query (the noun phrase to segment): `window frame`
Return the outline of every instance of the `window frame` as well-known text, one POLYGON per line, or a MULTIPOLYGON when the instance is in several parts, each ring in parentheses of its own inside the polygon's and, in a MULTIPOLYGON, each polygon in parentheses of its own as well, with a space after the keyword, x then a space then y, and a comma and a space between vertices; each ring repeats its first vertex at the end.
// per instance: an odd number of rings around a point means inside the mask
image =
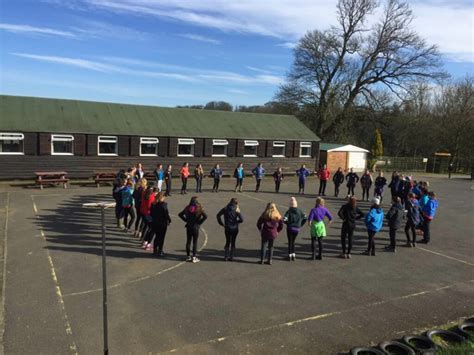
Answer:
POLYGON ((114 136, 100 135, 97 139, 97 155, 100 156, 118 156, 118 136, 114 136), (100 153, 100 143, 115 143, 115 153, 100 153))
POLYGON ((274 154, 274 151, 272 151, 272 157, 286 157, 286 141, 273 141, 273 148, 278 147, 283 147, 283 154, 274 154))
POLYGON ((157 157, 159 153, 159 139, 156 137, 140 137, 139 150, 139 156, 157 157), (156 144, 156 153, 154 154, 150 154, 142 153, 142 144, 156 144), (148 143, 147 141, 148 139, 148 143))
POLYGON ((51 134, 50 140, 51 142, 51 155, 53 155, 74 156, 74 136, 69 134, 51 134), (54 152, 54 142, 72 142, 71 147, 72 151, 69 153, 68 151, 67 153, 61 152, 54 152))
POLYGON ((227 148, 229 144, 228 140, 226 139, 213 139, 212 142, 213 140, 212 148, 213 150, 211 154, 212 157, 228 157, 228 152, 227 148), (214 154, 214 146, 225 146, 225 154, 214 154))
POLYGON ((312 147, 312 142, 300 142, 299 147, 299 157, 302 158, 310 158, 312 157, 311 153, 312 147), (309 155, 302 155, 302 148, 310 148, 309 155))
POLYGON ((22 150, 21 152, 6 152, 0 151, 0 155, 25 155, 24 150, 24 135, 23 133, 15 132, 0 132, 0 141, 13 140, 23 141, 22 142, 21 146, 22 150))
POLYGON ((248 154, 243 154, 243 157, 258 157, 258 151, 259 141, 257 140, 244 140, 244 153, 245 153, 245 147, 249 146, 256 147, 256 154, 248 154))
POLYGON ((194 151, 195 145, 195 139, 191 138, 178 138, 177 147, 177 157, 194 157, 195 155, 195 149, 194 151), (179 151, 179 146, 181 145, 188 145, 192 146, 192 153, 190 154, 180 154, 179 151))

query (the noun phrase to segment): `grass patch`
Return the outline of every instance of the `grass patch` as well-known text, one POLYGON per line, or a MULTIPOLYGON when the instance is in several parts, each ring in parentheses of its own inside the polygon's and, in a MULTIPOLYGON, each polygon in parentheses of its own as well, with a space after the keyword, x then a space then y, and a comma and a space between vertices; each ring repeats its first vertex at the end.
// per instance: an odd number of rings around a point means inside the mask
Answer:
POLYGON ((467 341, 467 342, 460 344, 454 344, 450 343, 447 348, 438 349, 437 354, 448 355, 466 354, 466 355, 470 354, 474 354, 474 342, 472 341, 467 341))

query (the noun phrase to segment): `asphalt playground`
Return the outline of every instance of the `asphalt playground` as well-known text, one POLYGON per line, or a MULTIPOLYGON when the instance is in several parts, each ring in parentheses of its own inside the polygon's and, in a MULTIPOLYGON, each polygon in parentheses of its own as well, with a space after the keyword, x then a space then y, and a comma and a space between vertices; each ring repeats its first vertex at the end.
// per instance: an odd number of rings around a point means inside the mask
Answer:
MULTIPOLYGON (((166 258, 158 259, 140 248, 139 241, 115 228, 113 210, 107 212, 107 245, 109 332, 109 353, 121 354, 164 353, 175 352, 180 354, 237 353, 262 354, 339 353, 359 345, 374 344, 474 314, 474 243, 473 182, 459 177, 451 180, 430 177, 430 187, 438 194, 440 206, 432 227, 432 243, 412 248, 403 248, 405 238, 401 230, 398 236, 399 247, 396 254, 382 251, 388 243, 388 232, 386 228, 376 236, 377 257, 360 256, 367 243, 366 231, 361 222, 357 228, 352 260, 339 259, 341 222, 337 217, 329 229, 322 261, 310 261, 309 229, 305 226, 297 240, 297 261, 286 261, 287 244, 285 231, 277 238, 273 266, 257 264, 260 244, 256 221, 267 202, 276 202, 283 213, 297 187, 294 178, 284 180, 280 194, 274 194, 271 178, 265 179, 262 193, 253 193, 253 179, 245 179, 245 193, 234 194, 231 180, 225 179, 222 192, 216 194, 209 191, 211 181, 205 181, 201 201, 210 218, 203 225, 200 240, 200 264, 184 263, 185 229, 177 216, 194 193, 182 196, 175 192, 168 200, 173 219, 165 243, 166 258), (224 235, 214 216, 236 194, 239 199, 244 220, 237 242, 236 261, 223 262, 224 235)), ((82 203, 111 200, 111 186, 101 187, 72 185, 69 189, 18 187, 2 184, 0 188, 0 238, 3 254, 1 328, 3 332, 2 346, 5 354, 94 354, 102 352, 102 297, 100 217, 99 211, 81 208, 82 203)), ((305 197, 298 197, 299 204, 307 213, 314 204, 317 181, 310 179, 305 197)), ((344 200, 331 197, 332 184, 328 184, 327 205, 334 216, 344 200)), ((359 203, 363 210, 367 211, 368 203, 359 203)))

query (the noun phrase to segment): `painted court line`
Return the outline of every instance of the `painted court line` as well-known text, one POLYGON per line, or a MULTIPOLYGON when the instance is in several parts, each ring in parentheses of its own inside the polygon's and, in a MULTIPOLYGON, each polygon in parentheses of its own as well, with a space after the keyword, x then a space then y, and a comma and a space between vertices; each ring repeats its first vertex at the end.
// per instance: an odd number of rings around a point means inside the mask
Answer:
MULTIPOLYGON (((55 291, 63 316, 65 327, 65 331, 67 335, 71 337, 71 343, 69 347, 72 354, 78 354, 76 343, 72 337, 72 328, 66 310, 63 296, 61 290, 60 284, 56 274, 54 264, 48 249, 46 249, 47 256, 49 264, 51 276, 55 284, 55 291)), ((36 218, 39 219, 38 209, 35 202, 33 195, 32 194, 31 198, 33 202, 33 210, 34 208, 36 218)), ((43 230, 40 226, 40 232, 44 242, 47 243, 47 241, 43 230)))
POLYGON ((474 266, 474 264, 457 258, 443 254, 438 252, 420 247, 418 247, 416 248, 426 252, 427 252, 455 261, 471 266, 474 266))
POLYGON ((2 291, 1 308, 0 313, 1 311, 0 326, 0 353, 3 354, 4 352, 4 344, 5 322, 5 313, 6 285, 7 267, 6 269, 7 261, 7 240, 8 226, 9 210, 10 194, 8 191, 6 200, 5 211, 5 218, 4 233, 3 256, 3 272, 2 291))
POLYGON ((298 324, 312 321, 316 321, 338 315, 348 313, 353 311, 385 304, 391 302, 412 298, 449 289, 462 284, 472 283, 474 280, 469 280, 464 282, 460 282, 444 286, 434 289, 422 291, 415 293, 396 297, 363 305, 350 308, 344 310, 321 314, 300 319, 274 325, 262 328, 251 330, 236 334, 232 334, 198 343, 186 345, 182 347, 160 352, 163 353, 174 353, 197 346, 209 344, 216 344, 228 340, 267 331, 291 327, 298 324))

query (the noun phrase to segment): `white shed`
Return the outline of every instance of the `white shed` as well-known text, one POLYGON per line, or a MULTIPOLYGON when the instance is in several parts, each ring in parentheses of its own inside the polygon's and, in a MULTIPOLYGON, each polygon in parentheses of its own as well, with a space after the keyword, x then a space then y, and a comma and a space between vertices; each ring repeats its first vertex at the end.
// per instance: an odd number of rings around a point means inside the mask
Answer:
POLYGON ((363 148, 352 145, 348 145, 328 144, 322 143, 320 148, 321 152, 320 156, 322 164, 327 164, 331 171, 335 171, 339 166, 346 170, 353 168, 357 172, 363 171, 367 165, 367 156, 368 150, 363 148))

